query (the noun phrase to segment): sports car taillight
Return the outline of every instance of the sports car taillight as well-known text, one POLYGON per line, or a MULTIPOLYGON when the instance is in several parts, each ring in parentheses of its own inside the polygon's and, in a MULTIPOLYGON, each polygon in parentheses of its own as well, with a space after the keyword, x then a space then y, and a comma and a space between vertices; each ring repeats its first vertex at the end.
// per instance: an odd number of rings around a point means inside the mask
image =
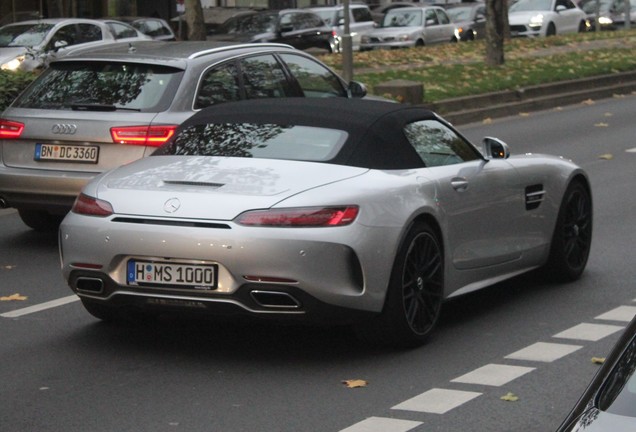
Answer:
POLYGON ((73 213, 90 216, 104 217, 112 215, 114 212, 110 203, 106 201, 94 198, 82 193, 77 197, 71 210, 73 213))
POLYGON ((352 206, 292 208, 248 211, 238 216, 235 220, 239 225, 269 227, 324 227, 343 226, 351 224, 357 216, 359 211, 359 206, 352 206))
POLYGON ((17 122, 1 119, 0 120, 0 139, 14 139, 19 137, 24 129, 24 124, 17 122))
POLYGON ((168 141, 174 134, 178 125, 158 125, 156 126, 137 126, 115 127, 111 127, 111 135, 114 142, 119 144, 138 145, 157 147, 168 141))

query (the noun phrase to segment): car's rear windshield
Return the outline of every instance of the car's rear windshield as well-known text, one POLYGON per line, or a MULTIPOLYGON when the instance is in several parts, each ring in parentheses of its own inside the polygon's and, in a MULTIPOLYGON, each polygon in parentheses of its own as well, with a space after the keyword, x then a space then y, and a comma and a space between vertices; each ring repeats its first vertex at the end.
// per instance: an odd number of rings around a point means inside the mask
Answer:
POLYGON ((190 126, 180 131, 173 141, 157 151, 154 155, 175 155, 263 158, 312 161, 327 161, 334 158, 341 149, 347 138, 348 134, 341 130, 314 127, 291 125, 245 123, 224 123, 222 124, 205 124, 190 126))
POLYGON ((179 69, 145 64, 109 62, 58 62, 51 65, 15 102, 13 106, 20 108, 97 111, 111 111, 126 110, 146 112, 160 112, 168 108, 174 96, 183 72, 179 69))

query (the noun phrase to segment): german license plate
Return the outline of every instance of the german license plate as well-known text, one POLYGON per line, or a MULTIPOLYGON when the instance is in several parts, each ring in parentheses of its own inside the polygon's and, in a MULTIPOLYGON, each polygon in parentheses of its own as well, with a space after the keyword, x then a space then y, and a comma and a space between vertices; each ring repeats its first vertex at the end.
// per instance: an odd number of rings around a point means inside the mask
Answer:
POLYGON ((206 265, 145 261, 129 260, 127 264, 127 281, 128 285, 144 286, 163 286, 170 287, 191 288, 199 290, 214 290, 217 286, 217 265, 206 265))
POLYGON ((56 144, 52 144, 36 143, 35 154, 34 160, 39 161, 54 161, 73 162, 92 163, 96 164, 98 162, 99 150, 98 146, 61 145, 56 144))

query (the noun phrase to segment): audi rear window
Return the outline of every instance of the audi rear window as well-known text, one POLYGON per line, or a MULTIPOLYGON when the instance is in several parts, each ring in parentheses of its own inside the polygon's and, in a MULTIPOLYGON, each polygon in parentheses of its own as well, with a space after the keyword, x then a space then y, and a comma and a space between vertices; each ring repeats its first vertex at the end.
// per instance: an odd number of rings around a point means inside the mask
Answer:
POLYGON ((124 111, 157 112, 165 111, 170 105, 183 74, 182 70, 174 68, 144 64, 108 62, 59 62, 51 65, 14 103, 13 107, 41 109, 93 111, 124 111))

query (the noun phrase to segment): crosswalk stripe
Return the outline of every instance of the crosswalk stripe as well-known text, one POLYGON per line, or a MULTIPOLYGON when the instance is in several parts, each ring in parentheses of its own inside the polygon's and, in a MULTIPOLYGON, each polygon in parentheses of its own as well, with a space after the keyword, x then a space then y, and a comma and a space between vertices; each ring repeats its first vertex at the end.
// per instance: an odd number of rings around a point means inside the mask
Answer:
POLYGON ((452 380, 451 382, 486 385, 499 387, 536 369, 532 367, 525 367, 496 364, 489 364, 452 380))
POLYGON ((607 320, 630 322, 636 315, 636 306, 620 306, 616 308, 598 316, 594 319, 607 320))
POLYGON ((344 429, 339 432, 405 432, 420 426, 422 422, 380 417, 371 417, 344 429))
POLYGON ((439 414, 443 414, 481 395, 483 393, 434 388, 392 407, 392 409, 439 414))
POLYGON ((540 342, 538 342, 504 357, 510 359, 525 360, 543 362, 552 362, 561 358, 582 348, 582 346, 540 342))
POLYGON ((622 326, 599 324, 582 323, 578 325, 554 335, 553 337, 558 338, 592 341, 597 341, 605 337, 624 329, 624 327, 622 326))

